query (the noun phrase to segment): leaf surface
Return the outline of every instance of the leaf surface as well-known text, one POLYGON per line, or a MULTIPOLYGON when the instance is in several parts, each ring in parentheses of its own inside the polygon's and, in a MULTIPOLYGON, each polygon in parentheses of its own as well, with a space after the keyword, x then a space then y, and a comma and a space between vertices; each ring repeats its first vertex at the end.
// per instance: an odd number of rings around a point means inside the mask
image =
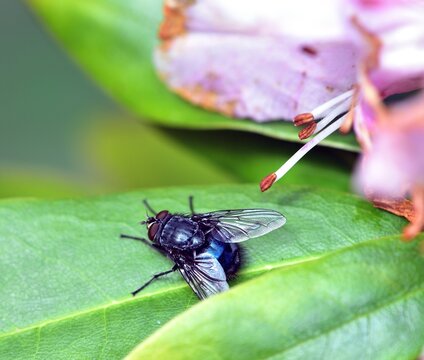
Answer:
MULTIPOLYGON (((372 239, 399 233, 404 225, 404 221, 390 214, 375 209, 368 203, 356 197, 342 193, 292 186, 288 186, 283 190, 261 194, 255 185, 158 189, 82 200, 50 201, 6 200, 0 201, 0 271, 2 275, 0 338, 0 358, 28 359, 63 358, 120 358, 129 352, 135 345, 197 301, 185 282, 177 273, 157 281, 133 299, 129 293, 143 283, 154 273, 171 268, 172 264, 165 258, 138 242, 118 239, 120 233, 146 236, 146 229, 137 224, 146 217, 141 200, 147 197, 155 210, 167 209, 173 212, 188 212, 187 196, 194 195, 196 212, 203 212, 220 209, 261 207, 278 210, 288 218, 284 227, 265 236, 244 243, 244 265, 237 280, 229 284, 233 286, 276 268, 289 268, 295 264, 300 267, 340 249, 345 249, 372 239)), ((310 291, 306 287, 303 294, 307 297, 310 291)))
POLYGON ((291 268, 277 270, 268 275, 248 282, 228 293, 216 297, 191 309, 166 325, 132 352, 126 359, 131 360, 154 358, 185 359, 347 359, 408 359, 417 358, 424 343, 424 320, 421 316, 424 310, 424 261, 415 244, 403 244, 397 236, 371 240, 291 268))

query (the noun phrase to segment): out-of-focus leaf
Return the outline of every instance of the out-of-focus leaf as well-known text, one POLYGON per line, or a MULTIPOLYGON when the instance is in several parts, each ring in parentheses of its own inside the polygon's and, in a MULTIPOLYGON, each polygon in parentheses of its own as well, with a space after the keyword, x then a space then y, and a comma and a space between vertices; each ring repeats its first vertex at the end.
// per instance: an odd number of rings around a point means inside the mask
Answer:
MULTIPOLYGON (((267 138, 259 135, 233 131, 190 131, 153 128, 145 124, 136 124, 121 118, 122 119, 100 119, 84 133, 83 158, 89 160, 90 168, 94 169, 120 189, 139 187, 202 184, 259 182, 263 176, 276 169, 295 152, 298 145, 267 138)), ((354 157, 352 153, 340 152, 330 149, 321 148, 310 154, 290 172, 276 186, 283 187, 288 184, 309 185, 346 191, 350 186, 350 174, 354 157)))
POLYGON ((187 136, 187 141, 181 142, 175 140, 168 132, 143 124, 139 124, 124 118, 115 119, 109 118, 102 118, 90 125, 83 135, 81 150, 82 160, 87 162, 92 170, 100 175, 103 183, 110 188, 125 190, 133 188, 187 185, 200 185, 236 182, 236 177, 229 172, 205 158, 201 152, 197 152, 189 147, 191 136, 187 136))
POLYGON ((21 197, 31 197, 51 199, 56 198, 73 197, 83 195, 87 193, 88 189, 77 183, 56 174, 48 174, 27 170, 29 171, 3 168, 0 172, 0 198, 21 197))
POLYGON ((152 359, 268 359, 416 359, 424 344, 424 260, 415 245, 407 245, 401 242, 397 236, 357 244, 328 256, 288 268, 279 269, 266 276, 251 281, 227 293, 205 302, 176 318, 144 342, 128 356, 127 360, 152 359))
MULTIPOLYGON (((156 282, 144 290, 138 297, 133 298, 128 294, 158 271, 169 269, 172 265, 166 258, 139 242, 118 239, 120 233, 145 235, 145 229, 138 224, 146 216, 141 200, 147 197, 155 210, 167 209, 173 212, 188 212, 187 195, 194 194, 196 211, 203 212, 217 209, 263 207, 280 211, 288 217, 286 226, 263 237, 244 242, 244 262, 238 282, 242 282, 274 268, 288 268, 294 264, 307 269, 307 264, 329 254, 379 237, 399 233, 404 224, 403 220, 392 215, 375 209, 368 203, 356 197, 341 193, 288 186, 281 193, 274 190, 261 195, 256 185, 160 189, 82 200, 54 201, 31 201, 5 200, 0 203, 0 271, 2 275, 0 338, 0 359, 67 359, 71 358, 102 359, 121 358, 137 344, 166 322, 186 309, 197 300, 182 278, 176 273, 156 282)), ((311 289, 306 287, 299 294, 298 300, 312 296, 311 289)), ((403 264, 403 253, 399 249, 399 258, 394 257, 392 265, 403 264)), ((338 280, 349 287, 349 278, 357 279, 353 273, 338 280)), ((314 319, 303 318, 301 326, 315 326, 314 319)), ((411 252, 409 259, 415 268, 417 261, 411 252)), ((407 265, 401 265, 399 274, 405 271, 407 265)), ((335 266, 333 277, 341 270, 335 266)), ((341 290, 336 282, 334 291, 341 290)), ((360 263, 362 258, 357 257, 355 263, 360 263)), ((414 276, 408 271, 405 276, 414 276)), ((243 339, 247 342, 256 339, 243 339)))
MULTIPOLYGON (((163 1, 153 0, 86 0, 82 1, 66 0, 28 0, 32 6, 67 49, 83 66, 114 98, 137 114, 162 125, 195 129, 231 129, 258 133, 275 138, 299 142, 297 135, 298 129, 294 128, 291 122, 277 122, 265 124, 258 124, 250 120, 234 119, 200 109, 182 100, 171 92, 161 83, 156 74, 152 62, 153 50, 157 43, 156 34, 162 17, 161 10, 163 1)), ((359 149, 353 135, 345 136, 335 134, 321 143, 328 146, 355 151, 359 149)))
MULTIPOLYGON (((277 169, 299 149, 300 145, 283 142, 255 134, 250 134, 232 131, 197 132, 194 137, 181 130, 172 130, 173 138, 177 140, 182 144, 187 144, 192 149, 209 161, 213 162, 237 177, 242 182, 259 182, 265 175, 277 169)), ((283 187, 289 184, 315 186, 346 191, 350 189, 351 171, 356 158, 355 154, 330 149, 320 148, 303 159, 286 175, 284 180, 273 186, 283 187)))

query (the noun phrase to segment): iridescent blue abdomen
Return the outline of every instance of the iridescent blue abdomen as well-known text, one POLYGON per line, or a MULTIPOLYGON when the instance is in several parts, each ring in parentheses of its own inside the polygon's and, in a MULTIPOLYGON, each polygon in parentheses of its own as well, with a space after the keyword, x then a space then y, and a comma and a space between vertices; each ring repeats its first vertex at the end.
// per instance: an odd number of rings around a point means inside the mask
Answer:
POLYGON ((228 277, 235 274, 240 266, 240 253, 238 245, 234 243, 224 243, 216 240, 212 240, 206 251, 207 252, 216 258, 221 265, 225 272, 228 277))

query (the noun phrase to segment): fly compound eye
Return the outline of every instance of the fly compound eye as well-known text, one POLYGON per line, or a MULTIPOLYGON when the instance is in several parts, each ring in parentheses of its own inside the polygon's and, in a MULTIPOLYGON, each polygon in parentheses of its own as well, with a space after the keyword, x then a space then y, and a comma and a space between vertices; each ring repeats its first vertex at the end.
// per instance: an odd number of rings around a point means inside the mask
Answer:
POLYGON ((157 223, 153 223, 149 226, 148 231, 148 236, 151 241, 153 241, 159 229, 159 224, 157 223))
POLYGON ((164 220, 167 216, 170 213, 166 210, 163 210, 156 215, 156 219, 160 220, 164 220))

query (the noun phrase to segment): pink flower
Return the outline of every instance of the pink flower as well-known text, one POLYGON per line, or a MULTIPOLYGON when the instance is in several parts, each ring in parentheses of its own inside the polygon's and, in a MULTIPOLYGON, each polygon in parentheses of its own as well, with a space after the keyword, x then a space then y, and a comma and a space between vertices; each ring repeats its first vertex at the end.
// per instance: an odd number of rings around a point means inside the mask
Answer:
POLYGON ((382 101, 386 96, 423 88, 424 80, 424 4, 413 1, 362 1, 350 2, 348 19, 358 36, 358 51, 360 58, 357 67, 358 71, 355 91, 341 95, 329 102, 320 106, 309 113, 301 114, 295 117, 295 126, 307 125, 298 135, 303 138, 316 135, 278 170, 264 179, 261 184, 262 191, 267 189, 280 178, 303 156, 321 140, 339 128, 344 128, 344 132, 353 123, 357 137, 363 148, 363 158, 356 177, 358 186, 377 206, 406 217, 413 221, 405 230, 405 238, 412 238, 424 227, 424 96, 388 107, 382 101), (414 214, 403 198, 408 195, 412 197, 414 214))
POLYGON ((361 188, 368 188, 375 189, 375 192, 382 196, 403 197, 411 184, 424 185, 424 96, 420 95, 410 100, 404 100, 409 104, 394 105, 383 119, 376 118, 372 133, 372 147, 366 152, 359 170, 361 175, 358 181, 361 188))
POLYGON ((338 15, 338 0, 298 0, 294 3, 289 1, 272 0, 256 1, 230 0, 215 0, 179 1, 166 1, 164 22, 160 34, 163 41, 155 55, 155 62, 159 73, 170 88, 194 103, 236 117, 245 117, 260 121, 288 119, 332 98, 336 95, 351 89, 355 81, 357 56, 354 44, 347 38, 342 20, 338 15))
POLYGON ((301 139, 312 138, 284 164, 261 182, 261 190, 265 191, 281 178, 311 149, 323 139, 339 129, 345 133, 353 127, 363 150, 363 157, 356 176, 357 186, 378 206, 411 219, 412 223, 404 232, 407 237, 413 236, 424 226, 424 137, 423 96, 392 106, 384 105, 383 100, 389 96, 424 88, 424 2, 420 0, 300 0, 293 2, 274 0, 263 0, 259 2, 236 0, 175 0, 166 2, 165 11, 167 15, 161 33, 163 42, 156 54, 157 69, 169 87, 194 103, 237 117, 248 117, 260 121, 294 117, 294 125, 303 127, 298 134, 301 139), (404 199, 404 195, 412 197, 413 207, 404 199))
POLYGON ((404 238, 409 239, 417 235, 424 226, 424 94, 420 94, 388 108, 380 102, 373 104, 371 101, 372 127, 370 134, 371 143, 364 152, 356 172, 355 181, 357 188, 380 207, 408 218, 412 223, 404 230, 404 238), (402 199, 409 195, 412 199, 412 207, 402 199))

